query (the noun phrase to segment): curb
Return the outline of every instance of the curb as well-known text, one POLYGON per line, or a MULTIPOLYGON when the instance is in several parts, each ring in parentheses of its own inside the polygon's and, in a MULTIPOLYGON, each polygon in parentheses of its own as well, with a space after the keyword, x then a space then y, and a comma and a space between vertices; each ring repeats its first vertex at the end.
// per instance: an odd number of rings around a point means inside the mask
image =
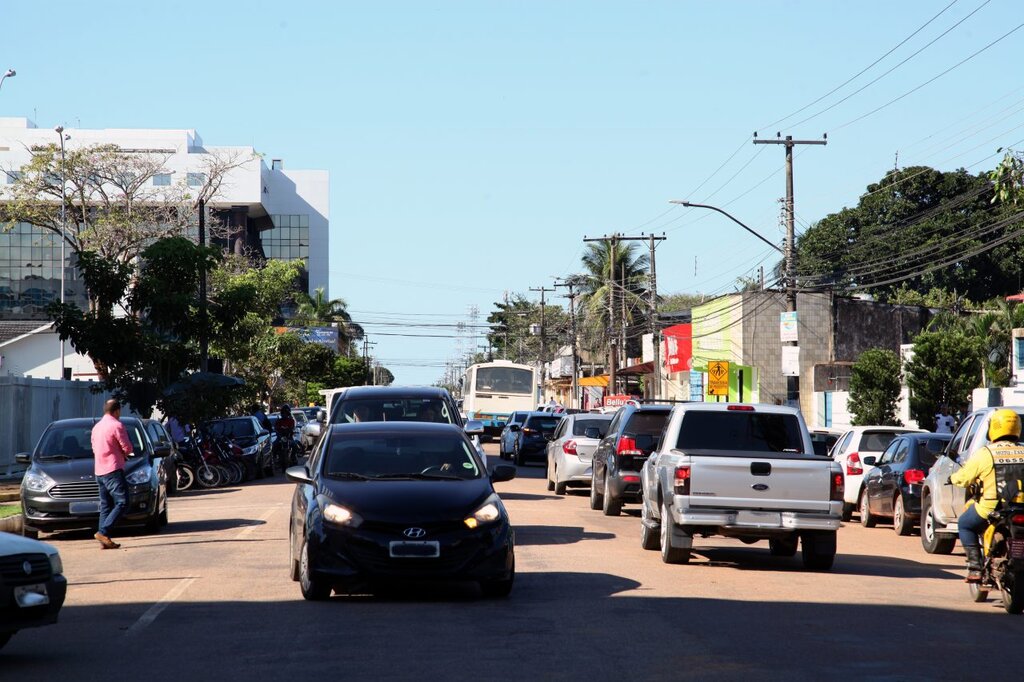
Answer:
POLYGON ((12 533, 20 534, 22 530, 22 514, 12 516, 0 520, 0 531, 4 531, 12 533))
POLYGON ((5 503, 18 502, 20 499, 20 492, 14 492, 12 493, 0 493, 0 503, 5 503))

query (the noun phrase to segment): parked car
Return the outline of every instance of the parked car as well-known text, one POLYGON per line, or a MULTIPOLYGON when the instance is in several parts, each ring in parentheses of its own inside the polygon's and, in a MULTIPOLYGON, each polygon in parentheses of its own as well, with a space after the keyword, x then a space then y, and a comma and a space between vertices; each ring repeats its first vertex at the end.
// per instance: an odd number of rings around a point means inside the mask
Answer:
POLYGON ((623 504, 640 502, 642 495, 640 472, 647 457, 657 448, 671 409, 665 405, 640 405, 632 404, 621 407, 615 414, 605 436, 597 447, 593 458, 590 501, 591 509, 602 510, 607 517, 620 515, 623 504))
POLYGON ((67 584, 59 552, 52 545, 0 531, 0 649, 20 630, 56 623, 66 595, 67 584))
POLYGON ((517 424, 510 424, 508 428, 516 437, 511 456, 517 466, 524 466, 530 459, 540 459, 545 457, 548 442, 553 436, 562 416, 546 412, 529 412, 521 425, 517 424))
POLYGON ((521 426, 531 411, 516 411, 511 413, 499 437, 499 457, 502 459, 510 459, 512 454, 515 450, 520 435, 520 431, 511 429, 510 426, 514 424, 521 426))
POLYGON ((809 435, 798 408, 730 403, 690 403, 674 407, 661 443, 644 463, 641 542, 645 550, 660 550, 664 563, 687 563, 695 536, 720 535, 735 538, 748 544, 767 539, 772 556, 794 556, 800 543, 804 567, 813 570, 830 570, 836 554, 836 532, 840 525, 843 478, 838 465, 828 457, 814 455, 809 435))
POLYGON ((548 461, 547 476, 548 490, 552 490, 558 495, 564 494, 567 486, 585 486, 590 484, 593 454, 601 440, 606 434, 612 419, 612 415, 574 414, 563 417, 547 447, 548 461))
POLYGON ((843 433, 826 429, 816 429, 810 431, 811 439, 815 454, 823 456, 828 456, 830 452, 843 433))
MULTIPOLYGON (((962 421, 943 452, 929 471, 922 484, 920 526, 922 544, 926 552, 933 554, 950 554, 954 549, 957 539, 957 520, 966 503, 966 490, 948 483, 949 477, 977 450, 988 443, 988 428, 991 415, 1001 407, 986 407, 973 412, 962 421)), ((1024 407, 1010 407, 1015 411, 1024 418, 1024 407)))
POLYGON ((308 600, 327 600, 332 590, 347 591, 382 581, 439 580, 476 580, 486 596, 507 596, 512 589, 515 575, 514 536, 507 514, 491 483, 514 478, 515 467, 500 465, 490 474, 468 435, 455 424, 380 421, 331 425, 306 465, 289 468, 288 478, 298 484, 292 499, 289 538, 289 565, 292 579, 299 582, 302 595, 308 600))
POLYGON ((144 419, 142 421, 150 440, 155 448, 168 448, 171 452, 166 458, 165 466, 168 473, 168 495, 175 495, 178 491, 177 465, 182 460, 177 445, 173 440, 163 424, 153 419, 144 419))
POLYGON ((881 517, 891 518, 897 535, 910 535, 920 518, 922 484, 927 474, 952 438, 952 434, 908 434, 895 438, 876 461, 873 455, 864 458, 864 465, 875 465, 864 475, 864 483, 859 504, 860 522, 866 527, 873 527, 881 517))
MULTIPOLYGON (((259 478, 266 474, 272 474, 274 462, 271 455, 272 443, 271 433, 262 427, 256 417, 250 415, 220 419, 209 422, 206 427, 210 435, 216 438, 226 438, 236 445, 241 448, 242 457, 248 461, 247 467, 252 475, 259 478)), ((269 418, 273 424, 278 416, 272 414, 269 418)))
POLYGON ((300 411, 305 414, 306 420, 299 429, 299 438, 302 449, 307 452, 313 448, 319 439, 322 423, 326 418, 326 414, 323 408, 318 406, 309 406, 307 407, 297 408, 293 411, 300 411))
POLYGON ((925 433, 925 430, 886 426, 855 426, 844 433, 836 443, 832 450, 832 458, 841 465, 844 476, 844 503, 842 515, 844 521, 849 521, 858 505, 863 485, 863 475, 866 467, 870 470, 870 465, 864 465, 864 458, 870 456, 878 457, 898 435, 906 433, 925 433))
MULTIPOLYGON (((29 465, 21 484, 21 500, 23 516, 23 536, 34 538, 41 532, 97 527, 99 512, 99 483, 95 480, 91 433, 97 418, 80 418, 55 421, 46 427, 32 453, 18 453, 16 461, 29 465)), ((120 525, 143 525, 154 533, 168 523, 167 502, 167 483, 169 476, 166 463, 171 451, 165 447, 154 448, 139 418, 122 417, 135 455, 126 461, 125 472, 129 486, 128 507, 120 525)))

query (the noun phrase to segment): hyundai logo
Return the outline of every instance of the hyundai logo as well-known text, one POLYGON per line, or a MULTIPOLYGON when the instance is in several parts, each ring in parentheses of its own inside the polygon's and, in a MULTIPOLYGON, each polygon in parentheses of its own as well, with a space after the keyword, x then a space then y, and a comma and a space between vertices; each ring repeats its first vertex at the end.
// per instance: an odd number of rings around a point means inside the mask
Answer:
POLYGON ((403 533, 404 536, 411 539, 418 539, 423 537, 426 535, 426 531, 424 529, 416 527, 411 527, 404 530, 403 533))
POLYGON ((26 576, 30 576, 32 573, 32 566, 30 562, 26 560, 22 565, 22 569, 26 576))

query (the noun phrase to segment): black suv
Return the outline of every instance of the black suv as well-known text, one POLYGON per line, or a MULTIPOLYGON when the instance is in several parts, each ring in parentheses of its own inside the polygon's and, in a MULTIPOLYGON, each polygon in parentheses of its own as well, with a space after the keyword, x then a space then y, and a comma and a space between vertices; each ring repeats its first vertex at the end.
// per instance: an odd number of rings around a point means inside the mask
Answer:
POLYGON ((508 428, 516 437, 511 455, 516 465, 523 466, 528 459, 547 459, 547 446, 564 415, 538 411, 527 413, 522 425, 509 423, 508 428))
POLYGON ((334 397, 329 422, 333 424, 385 421, 422 421, 453 424, 460 427, 464 426, 460 412, 448 391, 442 388, 426 387, 365 386, 348 388, 334 397))
POLYGON ((591 484, 590 505, 593 510, 601 509, 606 516, 618 516, 624 502, 640 502, 642 491, 640 475, 644 461, 657 448, 672 407, 664 405, 628 405, 617 411, 608 429, 607 433, 598 446, 593 458, 591 484))

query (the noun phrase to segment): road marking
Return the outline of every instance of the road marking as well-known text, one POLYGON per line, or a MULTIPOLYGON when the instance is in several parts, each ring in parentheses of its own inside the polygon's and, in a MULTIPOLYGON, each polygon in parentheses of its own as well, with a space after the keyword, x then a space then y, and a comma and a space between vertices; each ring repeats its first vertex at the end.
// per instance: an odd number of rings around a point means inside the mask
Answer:
POLYGON ((138 633, 152 623, 167 607, 181 596, 196 579, 195 577, 182 580, 174 587, 160 600, 151 606, 126 632, 126 636, 131 636, 138 633))
POLYGON ((235 537, 236 540, 244 538, 266 523, 269 519, 277 510, 276 506, 266 511, 258 520, 265 523, 255 523, 242 529, 235 537))

